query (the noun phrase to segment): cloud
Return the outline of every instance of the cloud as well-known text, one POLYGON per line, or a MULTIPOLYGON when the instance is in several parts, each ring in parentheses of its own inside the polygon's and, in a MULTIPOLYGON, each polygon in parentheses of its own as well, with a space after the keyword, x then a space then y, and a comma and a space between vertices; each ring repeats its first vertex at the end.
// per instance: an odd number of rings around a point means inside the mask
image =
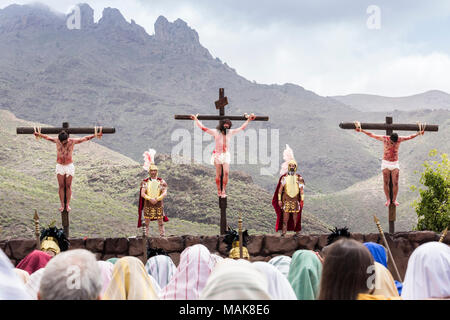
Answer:
MULTIPOLYGON (((413 94, 433 89, 450 92, 450 82, 445 76, 449 74, 449 55, 450 47, 447 34, 450 29, 450 2, 443 0, 415 2, 408 1, 366 0, 357 1, 309 0, 302 1, 290 0, 230 0, 226 1, 190 0, 181 1, 171 0, 130 0, 125 2, 116 0, 87 1, 94 10, 94 17, 97 22, 105 6, 118 8, 129 22, 132 18, 150 34, 154 33, 154 23, 159 15, 163 15, 171 21, 181 18, 197 31, 201 42, 213 55, 229 65, 245 78, 262 83, 295 83, 322 95, 341 95, 353 93, 368 93, 393 96, 413 94), (377 5, 381 11, 381 30, 369 30, 366 23, 369 15, 366 11, 369 5, 377 5)), ((71 0, 46 0, 41 2, 58 11, 66 12, 75 2, 71 0)), ((23 4, 30 1, 19 1, 0 0, 0 8, 15 2, 23 4)))

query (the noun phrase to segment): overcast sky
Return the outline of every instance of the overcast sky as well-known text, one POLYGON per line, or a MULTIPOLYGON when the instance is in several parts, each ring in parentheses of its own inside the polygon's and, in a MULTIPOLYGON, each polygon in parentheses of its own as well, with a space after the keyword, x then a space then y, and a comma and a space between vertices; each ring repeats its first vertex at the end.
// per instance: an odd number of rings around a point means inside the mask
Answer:
MULTIPOLYGON (((444 0, 425 1, 363 0, 354 1, 346 0, 228 0, 222 1, 200 0, 135 0, 119 1, 94 0, 86 2, 93 8, 96 22, 100 17, 104 7, 118 8, 129 22, 132 18, 150 34, 154 33, 154 23, 159 15, 163 15, 171 22, 180 17, 198 32, 201 44, 247 79, 266 84, 294 83, 324 96, 357 93, 366 93, 390 96, 405 96, 435 89, 450 92, 450 1, 444 0)), ((78 0, 42 0, 41 2, 57 11, 66 13, 78 0)), ((13 3, 24 4, 32 1, 0 0, 1 9, 13 3)))

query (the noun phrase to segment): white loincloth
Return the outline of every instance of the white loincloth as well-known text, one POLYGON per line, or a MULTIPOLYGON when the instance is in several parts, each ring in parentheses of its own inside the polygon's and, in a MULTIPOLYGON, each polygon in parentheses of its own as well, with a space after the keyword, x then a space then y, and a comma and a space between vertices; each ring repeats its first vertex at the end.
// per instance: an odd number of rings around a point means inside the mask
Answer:
POLYGON ((391 162, 392 161, 382 160, 381 166, 381 170, 387 169, 391 171, 395 169, 400 169, 399 165, 399 161, 391 162))
POLYGON ((75 170, 73 163, 66 165, 56 164, 56 174, 63 175, 74 176, 75 170))
POLYGON ((214 151, 211 157, 210 163, 214 166, 215 162, 216 159, 219 164, 222 164, 227 163, 225 164, 230 164, 231 160, 231 157, 229 152, 228 151, 224 153, 217 153, 214 151))

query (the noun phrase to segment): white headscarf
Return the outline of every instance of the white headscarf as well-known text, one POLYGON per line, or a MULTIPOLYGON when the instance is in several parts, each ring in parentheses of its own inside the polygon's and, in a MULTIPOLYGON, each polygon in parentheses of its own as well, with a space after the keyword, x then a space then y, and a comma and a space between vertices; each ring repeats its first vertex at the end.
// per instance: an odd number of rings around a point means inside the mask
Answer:
POLYGON ((253 264, 257 269, 265 274, 267 278, 268 282, 268 291, 271 296, 273 300, 297 300, 296 295, 286 277, 275 267, 273 265, 266 262, 254 262, 253 264))
POLYGON ((207 283, 199 298, 202 300, 272 300, 269 292, 268 283, 265 274, 258 270, 253 264, 248 261, 243 259, 235 260, 227 258, 222 261, 218 262, 209 278, 207 283))
POLYGON ((216 254, 211 254, 211 255, 214 260, 216 264, 224 259, 224 258, 216 254))
POLYGON ((27 294, 25 289, 25 285, 20 277, 14 272, 14 267, 8 257, 4 253, 0 248, 0 300, 28 300, 32 298, 27 294))
POLYGON ((153 286, 153 288, 158 296, 159 297, 162 290, 157 281, 152 275, 149 275, 151 282, 153 286))
POLYGON ((274 266, 287 278, 287 277, 289 273, 290 264, 292 259, 291 257, 283 255, 279 256, 277 256, 268 261, 268 263, 274 266))
POLYGON ((31 297, 31 299, 36 300, 37 300, 37 294, 39 291, 41 280, 45 270, 45 267, 34 272, 30 277, 25 287, 27 292, 31 297))
POLYGON ((446 298, 450 297, 450 247, 444 243, 434 242, 428 242, 415 249, 409 259, 402 290, 402 298, 406 300, 417 300, 431 298, 446 298))
POLYGON ((215 262, 209 251, 204 245, 197 244, 187 248, 181 253, 179 265, 175 273, 166 287, 162 291, 160 294, 160 298, 164 300, 197 300, 201 292, 205 286, 208 278, 215 265, 215 262))
POLYGON ((171 279, 176 270, 176 267, 172 260, 169 256, 163 255, 157 255, 148 259, 145 265, 145 268, 148 274, 152 276, 156 281, 161 289, 164 289, 171 279))

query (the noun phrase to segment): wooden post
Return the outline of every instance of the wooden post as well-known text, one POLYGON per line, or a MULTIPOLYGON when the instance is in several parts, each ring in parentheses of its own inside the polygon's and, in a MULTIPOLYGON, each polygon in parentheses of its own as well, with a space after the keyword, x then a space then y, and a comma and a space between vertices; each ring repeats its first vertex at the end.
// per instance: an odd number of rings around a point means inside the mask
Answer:
MULTIPOLYGON (((219 115, 200 115, 196 118, 199 120, 218 120, 227 119, 241 121, 246 121, 248 117, 242 116, 233 116, 225 115, 225 106, 229 104, 227 98, 224 94, 224 88, 219 88, 219 100, 215 101, 215 106, 218 111, 219 109, 219 115)), ((227 198, 219 197, 220 219, 220 235, 226 234, 227 223, 226 222, 226 218, 227 198)), ((191 120, 190 115, 174 115, 174 119, 179 120, 191 120)), ((266 116, 258 116, 252 121, 268 121, 270 117, 266 116)), ((223 167, 220 180, 221 190, 223 190, 223 167)))
POLYGON ((241 260, 243 257, 243 241, 242 224, 242 215, 240 211, 239 216, 238 224, 239 236, 239 256, 241 260))
MULTIPOLYGON (((62 224, 64 232, 65 236, 66 234, 67 240, 69 237, 69 213, 67 210, 67 204, 66 185, 66 181, 64 178, 64 208, 62 212, 61 211, 62 224)), ((66 130, 69 128, 69 123, 67 122, 63 122, 62 128, 66 130)))
MULTIPOLYGON (((396 211, 396 207, 393 202, 393 189, 392 176, 392 172, 390 172, 389 190, 390 198, 390 204, 388 208, 389 233, 393 234, 395 231, 396 211)), ((385 121, 387 129, 386 130, 386 135, 390 136, 393 132, 393 130, 388 126, 393 124, 393 117, 386 117, 386 121, 385 121)))

